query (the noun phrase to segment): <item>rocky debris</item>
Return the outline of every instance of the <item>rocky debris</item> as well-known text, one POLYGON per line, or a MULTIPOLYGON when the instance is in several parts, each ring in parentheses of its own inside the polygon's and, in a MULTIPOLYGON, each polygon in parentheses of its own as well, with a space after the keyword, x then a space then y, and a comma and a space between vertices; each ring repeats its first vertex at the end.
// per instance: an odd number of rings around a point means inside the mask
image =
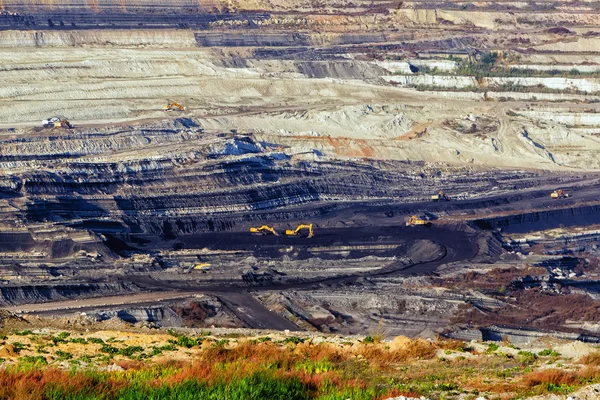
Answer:
POLYGON ((5 344, 2 346, 0 346, 0 357, 15 357, 17 356, 17 352, 15 350, 13 345, 9 344, 5 344))
POLYGON ((5 327, 3 326, 9 325, 15 323, 25 322, 25 321, 22 317, 15 314, 6 310, 0 310, 0 326, 5 327))
POLYGON ((530 400, 594 400, 600 398, 600 384, 595 384, 583 388, 576 391, 572 393, 567 395, 553 394, 542 395, 530 397, 530 400))

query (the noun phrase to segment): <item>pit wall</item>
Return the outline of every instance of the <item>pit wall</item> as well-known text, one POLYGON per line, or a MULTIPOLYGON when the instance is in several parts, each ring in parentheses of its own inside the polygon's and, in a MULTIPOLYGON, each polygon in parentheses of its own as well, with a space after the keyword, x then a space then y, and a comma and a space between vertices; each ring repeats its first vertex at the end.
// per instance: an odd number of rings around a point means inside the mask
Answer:
POLYGON ((166 47, 170 46, 177 47, 196 47, 196 40, 193 32, 185 30, 126 30, 120 31, 98 30, 72 31, 30 31, 10 30, 8 31, 0 31, 0 48, 29 47, 54 47, 95 46, 127 46, 136 47, 153 46, 166 47))
POLYGON ((484 229, 501 229, 502 232, 509 233, 525 233, 558 228, 562 226, 566 227, 575 226, 588 226, 600 223, 600 205, 588 206, 558 209, 546 211, 539 211, 528 213, 475 220, 474 223, 477 227, 484 229))

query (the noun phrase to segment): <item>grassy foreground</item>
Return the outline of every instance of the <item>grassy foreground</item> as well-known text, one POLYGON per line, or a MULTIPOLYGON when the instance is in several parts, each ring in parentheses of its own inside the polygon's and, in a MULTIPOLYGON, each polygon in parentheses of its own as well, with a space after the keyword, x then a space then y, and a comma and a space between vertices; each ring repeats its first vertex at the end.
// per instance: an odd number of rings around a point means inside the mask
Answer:
POLYGON ((0 399, 296 399, 351 400, 384 399, 398 395, 425 396, 432 399, 473 398, 485 394, 488 399, 524 398, 530 395, 549 393, 569 393, 584 385, 600 382, 600 353, 592 353, 580 359, 568 359, 549 349, 534 354, 507 344, 471 344, 448 340, 429 341, 399 337, 390 342, 380 342, 371 338, 351 341, 338 338, 263 337, 247 338, 219 338, 204 334, 200 336, 138 334, 111 332, 112 336, 104 339, 91 335, 62 333, 55 335, 36 334, 25 330, 5 336, 0 352, 8 357, 0 358, 0 399))

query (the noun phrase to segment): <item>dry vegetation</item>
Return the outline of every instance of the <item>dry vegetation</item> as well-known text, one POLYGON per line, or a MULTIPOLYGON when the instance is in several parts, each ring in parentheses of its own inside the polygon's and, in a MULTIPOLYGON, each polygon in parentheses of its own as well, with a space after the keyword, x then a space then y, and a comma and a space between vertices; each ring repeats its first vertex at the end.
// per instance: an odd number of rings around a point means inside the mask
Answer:
POLYGON ((488 399, 506 399, 546 393, 567 393, 587 384, 600 382, 600 355, 593 353, 579 360, 568 359, 549 349, 535 354, 509 345, 467 343, 456 340, 431 341, 398 337, 391 341, 381 341, 368 337, 360 341, 329 337, 303 337, 279 335, 241 338, 234 334, 218 336, 206 332, 193 336, 177 334, 146 334, 108 331, 83 334, 63 332, 51 334, 26 331, 14 331, 4 337, 0 351, 3 355, 0 373, 0 397, 13 399, 82 398, 197 398, 202 395, 207 398, 366 399, 382 399, 399 395, 426 396, 433 399, 462 395, 475 397, 485 393, 488 399))

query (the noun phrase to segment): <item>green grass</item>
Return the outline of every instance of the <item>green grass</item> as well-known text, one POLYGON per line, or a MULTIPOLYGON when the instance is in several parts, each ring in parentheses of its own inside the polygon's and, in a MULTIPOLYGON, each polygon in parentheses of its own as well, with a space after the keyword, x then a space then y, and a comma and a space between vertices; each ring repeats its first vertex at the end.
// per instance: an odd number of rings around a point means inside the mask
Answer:
MULTIPOLYGON (((267 399, 280 400, 306 400, 314 398, 315 389, 309 385, 304 384, 297 378, 292 377, 286 378, 275 377, 264 373, 256 373, 246 377, 226 382, 203 382, 191 379, 174 385, 162 385, 158 387, 154 387, 136 378, 125 388, 117 391, 115 398, 123 400, 157 400, 228 399, 236 399, 259 400, 267 399)), ((50 399, 57 399, 76 400, 105 398, 92 387, 88 387, 77 390, 52 385, 46 389, 45 396, 50 399)), ((103 377, 99 374, 98 380, 103 377)))

